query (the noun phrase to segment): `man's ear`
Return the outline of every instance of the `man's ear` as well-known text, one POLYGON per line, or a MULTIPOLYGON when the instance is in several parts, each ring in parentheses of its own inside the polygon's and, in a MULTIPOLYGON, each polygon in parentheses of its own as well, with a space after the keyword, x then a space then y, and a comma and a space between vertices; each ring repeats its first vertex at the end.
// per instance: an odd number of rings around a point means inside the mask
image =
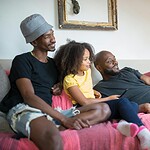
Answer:
POLYGON ((96 69, 100 72, 102 72, 102 69, 100 65, 96 65, 96 69))
POLYGON ((35 48, 37 45, 37 41, 35 40, 36 41, 32 41, 31 43, 35 48))

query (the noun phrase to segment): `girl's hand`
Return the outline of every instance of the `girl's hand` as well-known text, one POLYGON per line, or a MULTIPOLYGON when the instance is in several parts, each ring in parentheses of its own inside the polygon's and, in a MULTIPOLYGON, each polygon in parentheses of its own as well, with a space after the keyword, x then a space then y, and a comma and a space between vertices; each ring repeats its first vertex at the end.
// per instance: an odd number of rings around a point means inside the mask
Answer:
POLYGON ((110 101, 111 100, 119 99, 120 95, 112 95, 108 97, 110 101))
POLYGON ((94 89, 94 94, 95 98, 101 98, 101 93, 95 90, 94 89))

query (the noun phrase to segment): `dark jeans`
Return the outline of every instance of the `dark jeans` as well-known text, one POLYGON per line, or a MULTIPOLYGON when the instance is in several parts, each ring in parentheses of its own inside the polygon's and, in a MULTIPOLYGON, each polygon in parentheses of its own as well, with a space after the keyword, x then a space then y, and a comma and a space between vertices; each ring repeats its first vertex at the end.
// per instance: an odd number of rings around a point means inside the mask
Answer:
POLYGON ((139 126, 143 125, 142 121, 140 119, 137 114, 138 112, 138 104, 134 102, 130 102, 127 98, 122 98, 118 99, 104 102, 108 104, 111 110, 111 117, 110 115, 109 120, 116 119, 122 119, 128 122, 137 124, 139 126))

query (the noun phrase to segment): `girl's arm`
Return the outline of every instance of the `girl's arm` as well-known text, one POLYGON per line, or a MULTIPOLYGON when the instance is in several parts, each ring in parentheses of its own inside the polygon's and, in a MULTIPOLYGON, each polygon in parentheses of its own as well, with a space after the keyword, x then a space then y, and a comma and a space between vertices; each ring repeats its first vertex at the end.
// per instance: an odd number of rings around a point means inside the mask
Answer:
POLYGON ((86 98, 83 94, 78 87, 79 86, 74 85, 76 86, 69 87, 68 90, 69 93, 76 102, 83 106, 84 105, 90 104, 93 103, 98 103, 104 101, 113 100, 118 99, 119 95, 114 95, 104 98, 86 98))
POLYGON ((120 95, 113 95, 103 98, 99 98, 100 102, 102 102, 106 101, 119 99, 120 95))

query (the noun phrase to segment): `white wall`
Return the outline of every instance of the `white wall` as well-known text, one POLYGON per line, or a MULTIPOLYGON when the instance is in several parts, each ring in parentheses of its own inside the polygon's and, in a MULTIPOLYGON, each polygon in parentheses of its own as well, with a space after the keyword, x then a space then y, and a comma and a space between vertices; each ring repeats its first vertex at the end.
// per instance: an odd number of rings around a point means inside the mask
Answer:
MULTIPOLYGON (((84 30, 62 30, 58 29, 58 17, 57 4, 57 0, 0 0, 0 33, 1 37, 0 42, 0 59, 12 59, 16 55, 23 52, 31 51, 32 47, 28 44, 26 44, 24 39, 20 31, 20 27, 19 26, 21 21, 26 17, 34 13, 38 13, 42 14, 47 21, 54 26, 56 39, 57 39, 57 47, 65 43, 67 38, 82 42, 83 41, 91 43, 95 48, 97 52, 103 49, 109 50, 115 54, 118 59, 150 59, 150 37, 149 39, 150 31, 150 10, 149 8, 150 4, 150 0, 117 0, 118 12, 118 31, 96 31, 92 30, 88 31, 84 30)), ((89 11, 89 9, 86 10, 89 11)))

